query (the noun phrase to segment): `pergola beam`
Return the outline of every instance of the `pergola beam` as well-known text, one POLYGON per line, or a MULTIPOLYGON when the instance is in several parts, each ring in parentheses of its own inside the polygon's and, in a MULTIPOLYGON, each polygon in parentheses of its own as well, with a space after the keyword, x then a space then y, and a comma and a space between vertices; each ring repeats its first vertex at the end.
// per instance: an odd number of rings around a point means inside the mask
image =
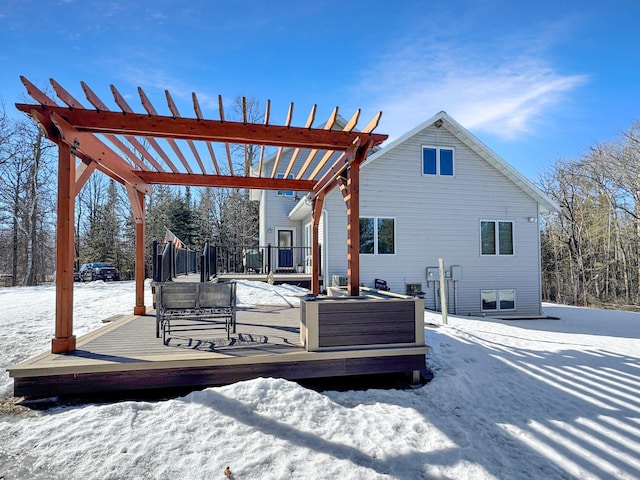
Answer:
MULTIPOLYGON (((81 132, 122 134, 150 137, 201 140, 232 143, 246 143, 259 145, 307 148, 316 148, 320 150, 344 150, 350 146, 356 138, 365 135, 361 132, 349 132, 341 130, 331 130, 311 129, 302 127, 253 124, 245 125, 241 122, 202 120, 181 117, 155 116, 142 114, 67 108, 58 106, 41 106, 43 108, 64 118, 68 123, 81 132)), ((387 135, 370 133, 366 134, 376 146, 386 139, 387 135)), ((35 106, 27 104, 15 104, 18 110, 29 113, 35 106)))
POLYGON ((86 183, 97 166, 97 163, 87 158, 82 160, 77 164, 75 174, 76 178, 75 183, 75 195, 77 195, 86 183))
MULTIPOLYGON (((51 141, 59 145, 61 141, 61 135, 54 123, 48 118, 46 118, 41 110, 34 110, 29 114, 44 130, 47 138, 51 141)), ((76 156, 81 159, 85 163, 96 163, 95 168, 116 181, 121 184, 125 183, 123 179, 115 175, 103 166, 94 161, 84 153, 76 151, 76 156)), ((76 176, 76 194, 78 193, 88 178, 89 177, 83 178, 76 176), (80 182, 77 180, 83 180, 80 182)), ((85 170, 79 173, 83 176, 87 174, 85 170)))
POLYGON ((111 173, 111 175, 119 178, 145 193, 152 193, 152 188, 126 168, 126 164, 117 154, 98 139, 94 135, 77 131, 58 116, 53 114, 52 121, 60 131, 62 141, 73 146, 88 157, 95 161, 111 173))
POLYGON ((310 180, 277 179, 252 177, 213 175, 186 174, 142 171, 133 171, 132 173, 144 181, 151 184, 158 184, 209 187, 236 188, 243 188, 267 190, 286 190, 303 191, 310 192, 316 183, 310 180))

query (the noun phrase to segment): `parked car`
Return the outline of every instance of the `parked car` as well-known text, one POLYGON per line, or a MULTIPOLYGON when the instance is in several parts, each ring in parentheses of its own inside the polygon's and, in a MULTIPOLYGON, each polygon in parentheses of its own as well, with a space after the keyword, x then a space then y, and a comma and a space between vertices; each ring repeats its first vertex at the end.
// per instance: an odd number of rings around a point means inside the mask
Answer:
POLYGON ((119 272, 112 264, 103 262, 84 263, 80 268, 80 281, 84 282, 88 281, 101 280, 107 281, 108 280, 118 281, 120 278, 119 272))
MULTIPOLYGON (((74 282, 78 282, 81 281, 80 271, 79 273, 78 269, 74 268, 73 271, 73 280, 74 282)), ((53 275, 53 279, 54 283, 56 281, 56 277, 57 271, 54 270, 53 275)))

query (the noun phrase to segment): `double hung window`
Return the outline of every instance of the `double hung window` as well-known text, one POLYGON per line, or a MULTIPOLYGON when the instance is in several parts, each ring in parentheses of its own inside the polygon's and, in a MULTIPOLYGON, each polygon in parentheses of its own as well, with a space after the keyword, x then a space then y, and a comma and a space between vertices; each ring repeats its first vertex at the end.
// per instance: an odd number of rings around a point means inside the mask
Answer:
POLYGON ((481 255, 514 255, 513 221, 495 221, 483 220, 480 227, 481 233, 481 255))

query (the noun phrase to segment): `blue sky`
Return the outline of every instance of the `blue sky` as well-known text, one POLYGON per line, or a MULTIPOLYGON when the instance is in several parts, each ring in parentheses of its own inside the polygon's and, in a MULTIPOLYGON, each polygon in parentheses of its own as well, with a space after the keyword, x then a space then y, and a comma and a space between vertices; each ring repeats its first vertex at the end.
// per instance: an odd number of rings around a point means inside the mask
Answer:
POLYGON ((137 100, 136 87, 141 85, 161 114, 168 114, 163 91, 169 89, 183 116, 192 116, 191 91, 197 92, 205 117, 217 118, 217 94, 230 104, 237 94, 254 98, 264 105, 270 98, 272 123, 284 124, 289 103, 295 102, 293 125, 304 125, 313 104, 318 104, 317 121, 325 122, 335 105, 347 119, 358 108, 362 108, 361 127, 379 110, 384 111, 378 131, 396 138, 443 109, 527 177, 534 179, 557 158, 576 158, 594 143, 612 140, 640 116, 640 2, 631 0, 583 1, 400 1, 186 1, 4 0, 0 5, 0 96, 9 114, 25 93, 18 76, 24 75, 43 89, 53 77, 80 100, 84 99, 80 85, 82 79, 115 110, 108 86, 112 83, 129 98, 135 111, 144 111, 137 100))

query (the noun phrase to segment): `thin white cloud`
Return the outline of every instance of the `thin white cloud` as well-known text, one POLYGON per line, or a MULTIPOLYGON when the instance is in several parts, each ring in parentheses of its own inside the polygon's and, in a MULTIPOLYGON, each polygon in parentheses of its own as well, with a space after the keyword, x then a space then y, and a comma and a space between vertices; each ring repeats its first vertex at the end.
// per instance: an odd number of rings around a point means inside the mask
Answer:
POLYGON ((119 64, 119 68, 113 68, 117 78, 124 82, 124 85, 115 84, 124 96, 132 99, 132 108, 136 111, 142 110, 139 104, 139 97, 137 93, 137 87, 141 87, 150 98, 159 114, 164 115, 170 115, 164 93, 165 89, 169 91, 180 112, 181 116, 188 117, 195 117, 191 92, 195 91, 202 111, 205 118, 214 118, 214 111, 217 115, 219 107, 217 98, 205 92, 200 93, 197 89, 162 69, 155 69, 151 67, 140 68, 126 64, 119 64))
POLYGON ((542 115, 559 106, 578 87, 589 79, 586 75, 563 75, 549 66, 540 53, 524 47, 519 55, 511 42, 506 52, 492 51, 491 47, 482 50, 476 46, 467 48, 449 43, 428 41, 422 43, 410 42, 396 53, 387 55, 368 73, 364 81, 364 87, 372 104, 384 112, 381 127, 394 138, 414 127, 438 111, 445 110, 468 128, 489 133, 507 139, 512 139, 534 130, 542 115))

